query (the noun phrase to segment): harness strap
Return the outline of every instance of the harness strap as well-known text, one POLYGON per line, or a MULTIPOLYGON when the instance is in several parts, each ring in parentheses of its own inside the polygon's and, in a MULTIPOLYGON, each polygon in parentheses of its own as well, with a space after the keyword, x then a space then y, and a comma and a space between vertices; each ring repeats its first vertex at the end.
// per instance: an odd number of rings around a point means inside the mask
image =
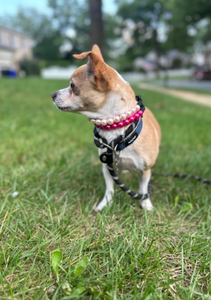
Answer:
POLYGON ((141 131, 143 126, 143 121, 141 117, 140 120, 133 134, 126 139, 120 143, 118 145, 116 149, 117 151, 121 151, 122 150, 131 144, 136 140, 139 135, 141 131))

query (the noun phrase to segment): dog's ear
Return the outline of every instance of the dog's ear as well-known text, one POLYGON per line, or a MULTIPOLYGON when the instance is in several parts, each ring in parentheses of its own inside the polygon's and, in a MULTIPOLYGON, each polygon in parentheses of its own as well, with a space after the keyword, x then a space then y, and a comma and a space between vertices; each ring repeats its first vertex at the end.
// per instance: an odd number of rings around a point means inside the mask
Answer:
POLYGON ((91 81, 95 84, 100 91, 104 91, 108 89, 109 87, 109 72, 108 67, 105 63, 103 57, 99 48, 97 45, 93 45, 92 51, 86 52, 79 54, 74 54, 73 56, 78 59, 83 59, 87 57, 88 55, 89 59, 89 60, 87 64, 88 76, 89 76, 91 81))
POLYGON ((95 52, 99 57, 102 61, 104 61, 100 48, 96 45, 94 45, 92 49, 92 52, 95 52))

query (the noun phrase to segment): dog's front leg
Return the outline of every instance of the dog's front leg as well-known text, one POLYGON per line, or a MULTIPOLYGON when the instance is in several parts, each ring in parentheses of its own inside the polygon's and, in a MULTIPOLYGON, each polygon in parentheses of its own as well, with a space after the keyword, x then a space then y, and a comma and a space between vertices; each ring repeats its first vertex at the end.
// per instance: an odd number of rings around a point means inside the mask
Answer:
POLYGON ((97 211, 101 211, 107 204, 111 202, 114 192, 114 184, 113 179, 110 174, 108 170, 107 165, 103 164, 102 169, 105 181, 106 186, 106 190, 104 196, 102 200, 95 209, 97 211))
MULTIPOLYGON (((143 171, 143 173, 139 175, 139 193, 142 194, 147 194, 148 192, 148 187, 151 175, 151 170, 149 169, 145 171, 143 171)), ((153 210, 153 206, 151 202, 150 198, 148 198, 144 200, 140 200, 140 205, 141 203, 142 208, 146 209, 148 211, 153 210)))

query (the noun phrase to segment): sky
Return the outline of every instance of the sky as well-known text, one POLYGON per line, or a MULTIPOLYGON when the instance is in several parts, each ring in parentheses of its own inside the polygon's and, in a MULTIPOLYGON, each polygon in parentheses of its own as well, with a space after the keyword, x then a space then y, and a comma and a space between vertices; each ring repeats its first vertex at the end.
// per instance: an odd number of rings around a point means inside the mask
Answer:
MULTIPOLYGON (((10 14, 11 15, 16 14, 17 11, 19 7, 35 7, 37 10, 42 11, 42 12, 47 10, 48 9, 47 6, 48 0, 10 0, 4 1, 6 0, 0 0, 0 15, 10 14)), ((102 0, 103 4, 103 8, 104 12, 110 13, 115 12, 115 7, 114 0, 102 0)))

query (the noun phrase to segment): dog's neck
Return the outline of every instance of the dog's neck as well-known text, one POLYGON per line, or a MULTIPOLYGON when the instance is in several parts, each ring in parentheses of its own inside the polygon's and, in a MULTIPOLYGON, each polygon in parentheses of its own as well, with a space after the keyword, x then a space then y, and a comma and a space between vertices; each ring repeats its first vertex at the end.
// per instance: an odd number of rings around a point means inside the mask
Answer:
POLYGON ((102 120, 104 119, 115 118, 115 116, 119 116, 123 114, 125 114, 135 108, 137 104, 135 97, 136 96, 131 96, 130 99, 124 100, 122 100, 122 98, 120 94, 114 92, 110 92, 107 96, 107 100, 106 100, 104 105, 97 111, 89 112, 91 111, 80 111, 80 113, 86 116, 89 120, 94 119, 98 119, 102 120))
MULTIPOLYGON (((108 93, 108 98, 105 103, 99 110, 95 112, 81 111, 80 113, 88 117, 89 121, 92 120, 106 120, 110 119, 114 120, 115 116, 120 116, 128 113, 130 111, 132 116, 138 110, 137 103, 137 102, 135 98, 135 95, 131 95, 128 100, 122 100, 121 94, 113 92, 108 93)), ((109 131, 98 128, 98 129, 101 133, 102 137, 106 137, 107 141, 111 140, 119 135, 125 134, 124 133, 125 129, 126 131, 127 126, 123 126, 125 127, 114 129, 116 130, 109 130, 109 131)))

